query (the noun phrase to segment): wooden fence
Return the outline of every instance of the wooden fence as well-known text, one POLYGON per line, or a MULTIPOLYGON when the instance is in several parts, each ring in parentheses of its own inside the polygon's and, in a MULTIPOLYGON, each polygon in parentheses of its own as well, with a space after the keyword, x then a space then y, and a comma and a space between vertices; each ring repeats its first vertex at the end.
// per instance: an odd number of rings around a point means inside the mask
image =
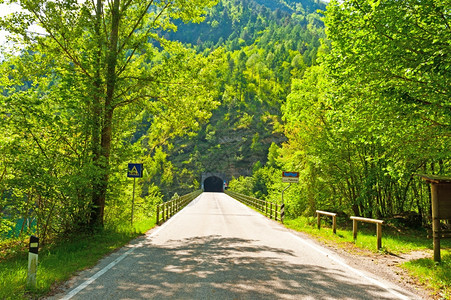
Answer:
POLYGON ((174 215, 189 203, 196 198, 202 193, 202 190, 198 190, 193 192, 179 197, 170 201, 165 202, 160 204, 156 206, 156 224, 160 225, 166 221, 174 215))
POLYGON ((384 221, 375 219, 365 218, 352 216, 350 217, 353 221, 353 233, 354 241, 356 240, 357 236, 357 227, 358 221, 363 222, 376 224, 377 246, 377 250, 379 250, 382 246, 382 240, 381 242, 382 236, 382 225, 384 221))
POLYGON ((266 216, 277 221, 282 221, 281 206, 280 204, 259 199, 245 195, 237 193, 232 191, 226 190, 225 193, 235 199, 247 205, 256 209, 266 216))
MULTIPOLYGON (((358 229, 357 222, 361 222, 370 223, 376 224, 377 246, 377 250, 379 250, 382 246, 382 225, 385 221, 381 220, 367 218, 352 216, 350 218, 353 222, 353 234, 354 242, 356 241, 357 237, 357 233, 358 229)), ((329 212, 317 210, 316 212, 317 216, 317 225, 319 230, 320 228, 320 215, 332 216, 333 220, 333 233, 336 234, 336 213, 329 212)))
POLYGON ((328 212, 324 211, 316 210, 317 218, 317 226, 319 230, 321 226, 321 215, 331 216, 332 217, 333 225, 333 233, 336 234, 336 218, 337 214, 335 213, 328 212))

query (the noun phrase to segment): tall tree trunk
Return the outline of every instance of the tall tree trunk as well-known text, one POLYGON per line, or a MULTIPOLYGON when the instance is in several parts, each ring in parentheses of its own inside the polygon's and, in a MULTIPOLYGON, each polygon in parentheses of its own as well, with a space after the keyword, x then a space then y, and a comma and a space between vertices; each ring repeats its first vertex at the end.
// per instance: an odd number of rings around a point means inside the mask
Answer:
POLYGON ((117 56, 118 46, 117 48, 119 29, 119 22, 120 18, 119 11, 120 0, 114 0, 111 13, 112 15, 112 21, 110 35, 110 42, 106 61, 107 65, 106 84, 106 92, 103 113, 103 123, 100 140, 100 156, 97 163, 100 172, 100 176, 99 180, 95 180, 93 186, 94 189, 92 202, 93 208, 91 215, 91 226, 103 227, 104 223, 104 211, 106 200, 106 196, 108 188, 110 158, 112 135, 112 125, 114 110, 114 105, 113 101, 116 84, 116 76, 117 56))
MULTIPOLYGON (((103 5, 102 0, 97 0, 96 9, 95 31, 97 40, 97 49, 95 53, 96 68, 94 81, 93 84, 93 97, 91 111, 91 139, 92 155, 93 163, 96 169, 100 169, 100 161, 101 153, 100 148, 101 142, 100 135, 102 123, 101 121, 102 111, 101 101, 102 95, 101 63, 102 51, 101 24, 102 26, 102 9, 103 5)), ((98 224, 99 214, 100 213, 98 209, 99 205, 99 189, 93 183, 92 188, 92 192, 91 209, 89 217, 89 226, 92 228, 98 224)), ((95 182, 97 178, 92 177, 90 182, 95 182)), ((97 176, 94 174, 89 174, 92 176, 97 176)))

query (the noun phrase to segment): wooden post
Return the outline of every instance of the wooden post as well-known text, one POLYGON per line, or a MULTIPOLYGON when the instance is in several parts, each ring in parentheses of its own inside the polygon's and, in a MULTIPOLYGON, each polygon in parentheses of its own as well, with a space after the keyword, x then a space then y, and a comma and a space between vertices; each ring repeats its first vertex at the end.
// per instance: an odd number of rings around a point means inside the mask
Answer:
POLYGON ((270 204, 270 219, 272 219, 272 201, 270 204))
POLYGON ((336 234, 336 215, 334 215, 332 216, 333 222, 333 234, 336 234))
POLYGON ((321 221, 320 213, 318 211, 317 214, 317 225, 318 231, 320 229, 321 221))
POLYGON ((353 219, 353 237, 355 243, 357 236, 357 220, 355 219, 353 219))
POLYGON ((158 204, 157 203, 156 210, 156 224, 159 225, 159 209, 160 205, 158 204))
POLYGON ((264 213, 266 217, 268 214, 267 215, 268 208, 267 210, 268 206, 268 203, 265 199, 265 209, 264 213))
POLYGON ((440 221, 439 214, 438 195, 438 191, 437 184, 433 183, 431 185, 431 191, 432 213, 432 223, 433 241, 434 261, 436 262, 440 262, 441 260, 440 245, 440 221))
POLYGON ((380 249, 382 246, 382 241, 381 243, 382 235, 382 224, 380 223, 375 224, 377 225, 377 250, 381 250, 380 249))

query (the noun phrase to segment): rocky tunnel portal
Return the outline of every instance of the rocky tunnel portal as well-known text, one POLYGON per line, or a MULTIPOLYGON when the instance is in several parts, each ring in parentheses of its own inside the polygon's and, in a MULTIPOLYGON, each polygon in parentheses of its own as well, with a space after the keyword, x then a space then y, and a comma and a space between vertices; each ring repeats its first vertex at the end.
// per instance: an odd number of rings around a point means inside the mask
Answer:
POLYGON ((205 179, 203 184, 205 193, 206 192, 223 192, 224 190, 223 184, 223 180, 220 178, 216 176, 210 176, 205 179))

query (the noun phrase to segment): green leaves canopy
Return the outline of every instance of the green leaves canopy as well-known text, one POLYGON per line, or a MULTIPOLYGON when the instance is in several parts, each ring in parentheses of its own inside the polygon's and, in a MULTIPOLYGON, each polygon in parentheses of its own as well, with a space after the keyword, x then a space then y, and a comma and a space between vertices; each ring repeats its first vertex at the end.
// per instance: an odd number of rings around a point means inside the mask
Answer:
POLYGON ((423 118, 427 123, 448 128, 450 124, 451 94, 451 24, 450 0, 428 0, 388 1, 354 0, 345 2, 332 1, 327 8, 325 21, 327 35, 332 42, 330 58, 327 63, 331 71, 340 82, 351 81, 357 86, 368 88, 384 95, 389 94, 394 105, 401 104, 408 105, 409 113, 417 113, 417 117, 423 118))
MULTIPOLYGON (((16 120, 14 133, 20 139, 29 132, 31 143, 23 150, 30 155, 32 151, 38 154, 32 160, 42 160, 36 167, 51 166, 50 177, 59 178, 72 174, 67 180, 73 188, 69 191, 58 183, 51 184, 72 212, 82 207, 80 223, 103 227, 104 209, 108 195, 110 174, 126 157, 120 152, 132 150, 124 146, 125 142, 132 134, 128 127, 144 115, 148 116, 147 122, 151 124, 150 140, 158 144, 174 136, 185 134, 210 117, 210 110, 217 105, 210 88, 214 83, 215 56, 205 57, 184 48, 181 44, 165 40, 160 34, 165 30, 177 30, 173 20, 200 22, 206 8, 213 5, 215 1, 136 1, 132 0, 94 1, 64 1, 6 1, 19 4, 23 10, 0 19, 0 26, 11 33, 13 39, 21 45, 15 53, 21 52, 19 56, 5 59, 3 66, 5 72, 0 85, 2 89, 2 112, 7 116, 2 124, 9 133, 12 120, 16 120), (41 35, 31 32, 29 27, 35 23, 45 30, 45 34, 41 35)), ((9 173, 18 167, 11 156, 9 161, 4 161, 9 173)), ((50 184, 50 180, 44 180, 43 184, 50 184)))

